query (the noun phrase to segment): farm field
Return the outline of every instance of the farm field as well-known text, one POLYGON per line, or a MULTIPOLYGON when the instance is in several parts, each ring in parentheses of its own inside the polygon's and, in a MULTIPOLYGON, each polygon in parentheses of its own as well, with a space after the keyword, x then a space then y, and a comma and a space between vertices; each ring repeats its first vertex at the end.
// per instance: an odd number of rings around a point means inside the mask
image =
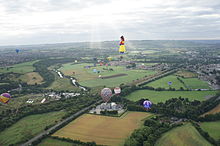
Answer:
POLYGON ((213 95, 213 96, 218 92, 216 91, 163 91, 145 90, 138 90, 134 92, 133 92, 125 97, 126 98, 132 101, 137 101, 141 99, 142 98, 147 98, 153 102, 153 103, 164 102, 169 99, 173 98, 177 98, 181 96, 183 98, 189 98, 189 100, 197 100, 202 101, 206 99, 205 97, 208 96, 213 95))
POLYGON ((43 79, 40 75, 39 73, 35 72, 31 72, 27 73, 19 77, 19 79, 20 79, 24 82, 25 82, 30 85, 41 84, 43 83, 43 79))
POLYGON ((23 73, 33 72, 34 70, 33 64, 38 61, 30 61, 32 62, 28 62, 17 64, 15 65, 2 68, 0 68, 0 73, 4 73, 11 72, 25 74, 23 73))
POLYGON ((101 116, 89 114, 85 114, 73 121, 63 128, 56 132, 53 136, 64 137, 82 141, 85 142, 89 142, 94 141, 98 144, 111 145, 117 146, 115 145, 123 145, 123 144, 125 140, 133 131, 135 129, 139 127, 143 124, 142 120, 150 116, 151 116, 151 114, 144 112, 128 112, 126 113, 120 117, 115 117, 101 116))
POLYGON ((197 74, 189 71, 182 70, 177 72, 176 71, 175 75, 186 78, 193 78, 197 77, 197 74))
POLYGON ((10 127, 1 132, 0 133, 0 137, 1 137, 0 141, 0 145, 8 145, 17 143, 17 142, 26 140, 30 138, 40 132, 44 130, 45 127, 55 123, 55 121, 59 121, 64 115, 66 113, 61 111, 59 112, 53 112, 42 114, 33 115, 23 118, 10 127))
POLYGON ((204 122, 200 124, 202 125, 200 125, 203 130, 209 133, 209 135, 215 139, 215 140, 219 140, 220 138, 220 121, 215 121, 213 122, 204 122))
POLYGON ((175 128, 162 135, 162 137, 156 142, 155 146, 211 146, 211 144, 202 137, 199 133, 192 125, 188 123, 180 127, 175 128))
POLYGON ((187 88, 192 89, 210 89, 210 88, 207 82, 200 80, 197 78, 181 78, 181 80, 183 80, 187 87, 187 88))
POLYGON ((150 86, 155 88, 159 88, 159 87, 167 89, 169 89, 169 87, 173 88, 178 89, 180 89, 181 86, 182 88, 186 89, 182 83, 176 78, 178 77, 174 75, 170 75, 165 77, 164 77, 155 81, 151 82, 148 84, 146 84, 146 86, 150 86), (172 82, 172 85, 169 86, 168 83, 168 82, 172 82))
POLYGON ((59 140, 51 138, 47 138, 45 139, 39 144, 37 145, 40 146, 73 146, 73 144, 68 142, 66 142, 59 140))
POLYGON ((108 68, 104 66, 90 67, 92 68, 86 69, 83 67, 86 66, 93 65, 91 64, 75 64, 67 63, 69 64, 64 64, 60 69, 63 74, 66 75, 70 76, 75 77, 82 86, 93 87, 102 86, 106 86, 111 87, 118 86, 123 83, 129 83, 136 79, 145 77, 146 76, 151 75, 156 73, 155 71, 137 70, 129 70, 124 67, 118 66, 110 66, 108 67, 109 69, 112 68, 113 70, 114 71, 106 70, 108 68), (119 74, 126 74, 128 75, 118 77, 114 77, 106 79, 103 79, 99 78, 99 74, 103 77, 117 75, 119 74), (99 73, 94 73, 93 70, 94 69, 101 72, 98 74, 99 73), (75 75, 72 73, 75 72, 75 75))
POLYGON ((213 114, 220 113, 220 104, 214 108, 213 109, 209 111, 202 115, 204 116, 209 114, 213 114))
POLYGON ((61 90, 66 91, 64 90, 75 91, 80 90, 80 89, 72 85, 70 80, 66 78, 62 78, 58 77, 58 75, 54 73, 55 77, 55 81, 48 87, 48 89, 52 89, 58 91, 63 91, 61 90))

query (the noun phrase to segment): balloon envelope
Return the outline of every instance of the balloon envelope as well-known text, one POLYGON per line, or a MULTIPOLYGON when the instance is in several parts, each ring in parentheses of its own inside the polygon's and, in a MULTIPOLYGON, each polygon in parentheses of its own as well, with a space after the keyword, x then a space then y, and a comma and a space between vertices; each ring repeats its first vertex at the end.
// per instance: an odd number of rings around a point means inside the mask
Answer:
POLYGON ((119 87, 118 87, 114 88, 115 95, 116 94, 120 94, 121 92, 121 88, 119 87))
POLYGON ((18 49, 15 50, 17 54, 18 53, 21 51, 18 49))
POLYGON ((107 88, 103 88, 105 89, 102 89, 101 94, 101 96, 104 102, 107 102, 111 99, 112 93, 111 89, 107 88))
POLYGON ((168 85, 172 85, 172 82, 168 82, 168 85))
POLYGON ((152 104, 152 102, 148 100, 145 100, 143 103, 144 108, 149 109, 151 108, 152 104))
POLYGON ((8 103, 11 97, 12 96, 8 93, 4 93, 0 95, 0 100, 1 102, 6 104, 7 103, 8 103))

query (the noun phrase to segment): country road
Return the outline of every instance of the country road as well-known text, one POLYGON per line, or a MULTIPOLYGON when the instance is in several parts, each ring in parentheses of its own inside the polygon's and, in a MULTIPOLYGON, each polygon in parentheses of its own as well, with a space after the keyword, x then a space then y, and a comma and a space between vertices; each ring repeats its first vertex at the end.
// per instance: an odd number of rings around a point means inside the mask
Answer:
POLYGON ((61 125, 65 123, 65 122, 69 122, 81 115, 83 113, 92 108, 93 106, 102 102, 102 100, 100 100, 95 103, 81 110, 76 113, 75 113, 66 119, 55 125, 47 130, 46 130, 39 134, 34 137, 28 141, 20 145, 21 146, 26 146, 30 145, 35 141, 41 138, 45 135, 49 135, 50 133, 51 132, 61 125))

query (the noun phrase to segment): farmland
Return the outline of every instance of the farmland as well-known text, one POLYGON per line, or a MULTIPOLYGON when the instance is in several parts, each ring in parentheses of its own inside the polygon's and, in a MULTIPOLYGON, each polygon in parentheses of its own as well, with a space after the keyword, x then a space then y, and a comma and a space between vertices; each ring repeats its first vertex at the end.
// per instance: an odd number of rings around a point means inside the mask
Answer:
POLYGON ((40 146, 73 146, 73 144, 68 142, 66 142, 59 140, 51 138, 47 138, 45 139, 39 144, 37 145, 40 146))
POLYGON ((69 64, 64 64, 60 69, 63 74, 66 75, 75 77, 81 85, 89 87, 105 86, 112 87, 117 86, 123 83, 129 83, 133 81, 134 80, 139 79, 152 74, 156 73, 155 71, 137 70, 129 70, 124 67, 118 66, 111 66, 107 67, 103 66, 92 67, 87 69, 83 67, 86 66, 93 65, 91 64, 75 64, 67 63, 69 64), (121 76, 113 78, 110 78, 106 79, 99 78, 99 74, 100 75, 104 78, 106 77, 104 76, 111 76, 116 75, 119 74, 128 74, 125 76, 121 76), (94 74, 93 69, 100 71, 100 73, 95 73, 94 74), (109 68, 113 69, 113 71, 107 70, 109 68), (73 73, 74 71, 74 75, 73 73), (138 73, 138 77, 137 75, 138 73))
POLYGON ((16 123, 10 127, 0 133, 1 140, 0 141, 0 145, 8 145, 18 143, 16 142, 24 141, 32 137, 38 133, 44 130, 45 127, 55 123, 55 122, 60 120, 64 115, 65 113, 61 111, 59 112, 53 112, 44 114, 40 114, 28 116, 20 120, 16 123))
POLYGON ((177 98, 181 96, 181 97, 186 98, 187 98, 192 101, 193 100, 198 100, 202 101, 206 99, 205 97, 210 95, 214 96, 217 92, 218 91, 162 91, 144 90, 138 90, 134 92, 125 97, 128 99, 132 101, 137 101, 141 99, 142 98, 146 98, 152 101, 153 103, 164 102, 169 99, 173 98, 177 98))
POLYGON ((32 62, 27 62, 18 64, 11 66, 6 67, 4 68, 0 68, 0 73, 4 73, 11 72, 25 74, 23 73, 33 72, 34 69, 33 64, 38 61, 30 61, 32 62))
POLYGON ((209 111, 202 115, 204 116, 209 114, 213 114, 220 113, 220 104, 214 108, 213 109, 209 111))
POLYGON ((217 140, 220 139, 220 121, 216 121, 212 122, 205 122, 201 123, 201 127, 204 131, 208 132, 210 136, 217 140))
POLYGON ((171 87, 172 88, 178 89, 182 88, 180 87, 185 88, 183 84, 179 81, 175 75, 171 75, 167 76, 152 82, 146 85, 149 86, 156 88, 160 88, 159 87, 167 89, 171 87), (169 87, 168 82, 172 82, 172 86, 171 84, 169 87))
POLYGON ((30 85, 39 84, 41 84, 43 82, 43 78, 38 74, 40 73, 34 72, 30 72, 28 73, 27 73, 19 77, 19 79, 20 79, 24 82, 25 82, 30 85))
POLYGON ((186 124, 184 125, 176 128, 166 133, 157 141, 155 145, 158 146, 164 146, 179 145, 196 146, 211 146, 211 144, 204 139, 194 127, 190 124, 186 124))
POLYGON ((185 84, 186 84, 187 88, 192 89, 210 89, 210 88, 207 82, 200 80, 197 78, 181 78, 182 82, 183 80, 185 84))
POLYGON ((54 136, 64 137, 73 139, 77 140, 77 139, 85 142, 94 141, 98 144, 111 145, 121 145, 123 144, 125 139, 132 133, 132 131, 142 125, 142 120, 150 116, 152 114, 140 112, 129 112, 119 117, 112 117, 93 115, 89 114, 85 114, 70 123, 66 126, 55 133, 54 136))

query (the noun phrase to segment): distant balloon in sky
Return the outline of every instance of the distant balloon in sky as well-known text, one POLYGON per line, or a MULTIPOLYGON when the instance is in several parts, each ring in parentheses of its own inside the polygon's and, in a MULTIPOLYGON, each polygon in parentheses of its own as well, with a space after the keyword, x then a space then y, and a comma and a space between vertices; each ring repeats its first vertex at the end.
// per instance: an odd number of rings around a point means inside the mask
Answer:
POLYGON ((107 88, 103 88, 105 89, 102 89, 101 94, 101 96, 104 102, 107 102, 111 99, 112 93, 111 89, 107 88))
POLYGON ((4 93, 0 95, 0 102, 4 103, 4 104, 8 103, 11 98, 11 95, 8 93, 4 93))
POLYGON ((172 82, 168 82, 168 85, 172 85, 172 82))
POLYGON ((145 100, 143 103, 144 108, 146 109, 150 109, 152 105, 152 102, 148 100, 145 100))
POLYGON ((18 49, 15 50, 17 54, 21 51, 18 49))
POLYGON ((124 43, 125 45, 125 41, 124 36, 119 37, 121 38, 120 44, 119 51, 120 54, 124 54, 126 50, 124 43))
POLYGON ((116 94, 120 94, 121 92, 121 88, 119 87, 118 87, 114 88, 115 95, 116 94))

